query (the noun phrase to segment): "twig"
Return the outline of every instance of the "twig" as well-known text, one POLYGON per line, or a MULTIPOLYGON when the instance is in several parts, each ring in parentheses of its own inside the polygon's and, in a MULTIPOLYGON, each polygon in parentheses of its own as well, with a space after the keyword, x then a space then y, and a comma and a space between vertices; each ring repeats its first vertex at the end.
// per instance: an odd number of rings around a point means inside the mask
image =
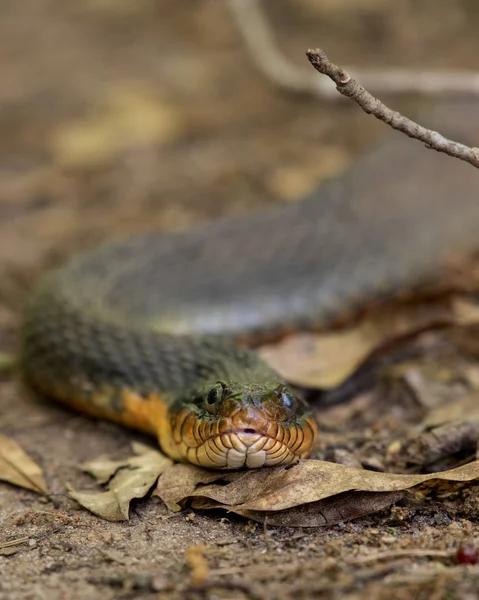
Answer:
POLYGON ((412 548, 414 549, 409 549, 379 552, 360 557, 351 561, 349 564, 360 565, 381 560, 393 560, 399 558, 435 557, 438 558, 451 558, 455 556, 455 552, 446 550, 424 549, 412 548))
MULTIPOLYGON (((229 9, 253 61, 266 78, 282 88, 297 92, 306 92, 328 100, 339 98, 330 82, 325 79, 319 79, 306 69, 289 61, 275 41, 273 32, 267 17, 258 0, 226 0, 229 9)), ((386 94, 408 94, 470 96, 479 96, 479 73, 464 71, 437 71, 396 68, 372 68, 362 69, 348 65, 347 69, 367 88, 377 93, 386 94)))
POLYGON ((27 536, 23 536, 11 540, 0 542, 0 550, 3 550, 4 548, 8 548, 16 546, 22 544, 28 543, 30 538, 27 536))
POLYGON ((343 69, 330 61, 322 49, 310 49, 306 53, 309 60, 316 70, 330 78, 336 85, 337 90, 343 95, 356 101, 366 113, 371 114, 388 124, 393 128, 402 132, 411 137, 423 142, 427 148, 442 152, 469 163, 479 169, 479 148, 472 148, 445 138, 437 132, 423 127, 397 112, 392 110, 368 92, 343 69))

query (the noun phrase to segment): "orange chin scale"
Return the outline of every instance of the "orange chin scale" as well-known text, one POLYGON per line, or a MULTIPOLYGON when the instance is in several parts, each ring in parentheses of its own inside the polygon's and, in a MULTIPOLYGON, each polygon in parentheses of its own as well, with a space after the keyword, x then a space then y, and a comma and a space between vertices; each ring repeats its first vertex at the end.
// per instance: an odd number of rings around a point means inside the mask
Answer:
POLYGON ((304 417, 299 422, 281 421, 281 415, 273 404, 260 407, 239 405, 234 402, 226 402, 219 418, 204 419, 188 407, 181 408, 177 411, 170 411, 168 404, 159 394, 154 393, 143 396, 131 389, 115 390, 109 386, 92 391, 85 385, 80 386, 77 381, 77 386, 84 391, 75 395, 60 386, 50 394, 73 408, 98 418, 107 418, 132 428, 156 435, 163 451, 175 460, 191 463, 204 468, 227 469, 256 468, 292 464, 310 455, 317 442, 318 429, 314 417, 304 417))
POLYGON ((283 423, 272 420, 263 410, 249 406, 236 411, 230 416, 212 420, 201 418, 190 409, 183 409, 171 416, 171 426, 172 438, 176 446, 177 453, 182 459, 201 467, 219 469, 257 468, 261 467, 293 464, 302 458, 309 456, 317 442, 317 425, 313 417, 303 419, 301 423, 291 422, 283 423))

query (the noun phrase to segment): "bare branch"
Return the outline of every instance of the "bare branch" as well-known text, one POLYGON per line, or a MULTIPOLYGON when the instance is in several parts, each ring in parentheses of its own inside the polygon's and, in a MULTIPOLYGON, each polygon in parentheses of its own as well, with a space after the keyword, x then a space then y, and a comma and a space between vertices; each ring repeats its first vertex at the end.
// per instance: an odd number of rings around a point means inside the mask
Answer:
POLYGON ((323 50, 319 49, 311 49, 306 52, 307 57, 316 70, 327 76, 336 84, 336 88, 341 94, 354 100, 366 113, 371 114, 388 124, 393 128, 402 132, 408 136, 424 143, 427 148, 442 152, 469 163, 479 169, 479 148, 472 148, 450 140, 435 131, 424 128, 401 114, 390 109, 378 99, 373 96, 357 82, 342 68, 329 61, 323 50))
MULTIPOLYGON (((274 33, 259 0, 227 0, 227 4, 253 61, 266 78, 282 88, 297 92, 306 92, 328 100, 340 98, 329 80, 318 78, 310 71, 289 61, 275 41, 274 33)), ((393 95, 408 94, 470 96, 479 96, 479 73, 464 71, 438 71, 397 68, 370 68, 362 69, 349 65, 346 69, 351 72, 356 79, 361 80, 364 86, 376 93, 393 95)))

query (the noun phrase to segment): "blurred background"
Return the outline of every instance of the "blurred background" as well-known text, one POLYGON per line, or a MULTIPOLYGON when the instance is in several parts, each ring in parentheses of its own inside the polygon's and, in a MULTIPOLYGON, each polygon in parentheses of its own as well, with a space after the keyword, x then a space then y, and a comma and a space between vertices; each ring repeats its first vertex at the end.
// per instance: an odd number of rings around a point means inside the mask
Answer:
MULTIPOLYGON (((184 229, 203 219, 234 213, 275 202, 294 201, 324 178, 342 170, 365 145, 385 133, 387 128, 338 95, 327 99, 278 87, 260 72, 247 48, 227 2, 187 0, 1 0, 0 27, 0 263, 11 278, 30 278, 74 252, 116 235, 151 229, 184 229)), ((289 62, 308 75, 319 78, 304 58, 305 48, 322 46, 335 63, 363 68, 386 68, 467 70, 477 68, 479 5, 473 0, 414 1, 374 0, 269 0, 261 4, 280 49, 289 62)), ((392 107, 411 111, 419 102, 418 97, 381 95, 392 107)))

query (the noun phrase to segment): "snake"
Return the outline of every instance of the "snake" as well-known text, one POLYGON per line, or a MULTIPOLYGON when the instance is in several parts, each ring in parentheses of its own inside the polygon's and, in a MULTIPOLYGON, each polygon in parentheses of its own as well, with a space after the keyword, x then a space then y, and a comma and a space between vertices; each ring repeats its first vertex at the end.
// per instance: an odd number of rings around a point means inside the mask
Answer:
MULTIPOLYGON (((183 232, 147 233, 112 241, 77 256, 42 279, 28 298, 22 325, 21 364, 25 382, 37 392, 97 418, 105 418, 155 436, 161 449, 172 459, 211 469, 233 469, 287 466, 312 455, 319 441, 318 425, 315 412, 297 391, 258 355, 256 346, 290 332, 326 328, 349 315, 359 314, 368 304, 385 302, 438 279, 455 259, 462 259, 478 249, 479 214, 478 173, 472 166, 430 150, 395 131, 367 150, 343 172, 322 182, 313 192, 299 200, 207 222, 183 232)), ((473 141, 477 110, 473 103, 428 109, 426 118, 459 136, 462 141, 473 141)))

